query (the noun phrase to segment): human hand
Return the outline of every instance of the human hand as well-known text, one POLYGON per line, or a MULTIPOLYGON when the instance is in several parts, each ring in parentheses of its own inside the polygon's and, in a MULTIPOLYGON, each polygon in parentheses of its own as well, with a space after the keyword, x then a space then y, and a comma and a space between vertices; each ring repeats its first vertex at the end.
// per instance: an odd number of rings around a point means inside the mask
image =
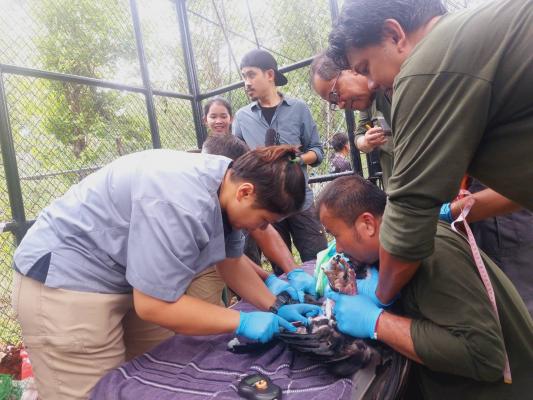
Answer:
POLYGON ((274 274, 270 274, 265 280, 264 282, 270 292, 276 296, 282 292, 286 291, 294 301, 302 302, 304 297, 304 293, 300 291, 300 292, 292 286, 288 282, 283 280, 279 278, 274 274))
POLYGON ((374 303, 376 305, 380 307, 387 307, 391 305, 396 300, 396 296, 389 304, 383 304, 378 298, 376 294, 377 285, 378 285, 379 272, 376 267, 371 267, 368 269, 369 275, 365 279, 356 279, 357 285, 357 290, 358 294, 364 295, 371 299, 374 303))
POLYGON ((327 297, 335 301, 333 312, 337 322, 337 326, 340 331, 351 336, 362 338, 376 338, 376 324, 383 310, 374 303, 369 297, 360 294, 352 296, 340 294, 331 290, 326 293, 327 297))
POLYGON ((304 302, 304 292, 316 297, 316 279, 311 275, 307 273, 301 268, 297 268, 289 272, 287 275, 289 282, 292 287, 297 290, 300 302, 304 302))
POLYGON ((377 147, 386 143, 388 139, 385 133, 381 127, 374 127, 369 129, 365 132, 364 139, 364 143, 366 152, 369 152, 373 150, 377 147))
POLYGON ((250 339, 265 343, 271 340, 273 336, 278 334, 282 328, 294 333, 297 329, 286 320, 275 314, 268 312, 240 312, 240 319, 239 324, 236 330, 236 334, 244 336, 250 339))
POLYGON ((308 318, 316 316, 321 314, 322 310, 320 306, 310 304, 302 303, 297 304, 292 304, 281 306, 278 310, 277 315, 290 322, 294 322, 298 321, 303 323, 304 325, 308 325, 308 318))
POLYGON ((451 203, 443 203, 440 209, 439 215, 439 219, 445 222, 452 223, 454 219, 452 213, 451 207, 451 203))

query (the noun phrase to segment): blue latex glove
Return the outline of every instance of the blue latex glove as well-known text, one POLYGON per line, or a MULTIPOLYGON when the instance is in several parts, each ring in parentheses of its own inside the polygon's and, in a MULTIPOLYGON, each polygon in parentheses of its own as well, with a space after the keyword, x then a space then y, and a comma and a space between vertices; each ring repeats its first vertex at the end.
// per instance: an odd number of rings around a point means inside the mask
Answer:
POLYGON ((301 296, 302 300, 300 300, 300 295, 296 289, 290 285, 290 283, 279 278, 274 274, 270 274, 265 280, 265 284, 268 289, 275 297, 282 292, 287 292, 291 298, 295 301, 301 302, 303 299, 303 292, 301 296))
POLYGON ((370 338, 375 339, 375 329, 377 321, 383 310, 379 307, 368 297, 364 295, 344 295, 330 290, 325 293, 327 297, 335 301, 333 312, 336 318, 338 330, 346 334, 363 339, 370 338))
POLYGON ((290 322, 298 321, 303 323, 304 325, 308 325, 308 318, 313 317, 319 315, 322 311, 321 307, 316 305, 301 303, 297 304, 292 304, 281 306, 278 310, 277 315, 290 322))
POLYGON ((388 304, 382 304, 375 294, 377 288, 378 282, 379 272, 376 267, 370 267, 369 270, 369 276, 364 279, 357 279, 357 290, 358 294, 364 295, 371 299, 374 303, 376 305, 380 307, 387 307, 394 303, 397 298, 397 296, 388 304))
POLYGON ((268 312, 240 312, 240 320, 236 332, 237 335, 241 335, 246 337, 249 339, 265 343, 271 340, 273 336, 279 333, 282 328, 294 333, 297 329, 287 321, 275 314, 268 312))
POLYGON ((439 218, 439 219, 445 222, 447 222, 451 224, 453 221, 453 217, 451 211, 451 203, 443 203, 440 209, 439 218))
POLYGON ((287 274, 288 279, 291 286, 295 288, 298 292, 299 297, 301 293, 300 303, 304 301, 303 297, 304 293, 302 292, 308 293, 316 298, 316 280, 311 274, 306 273, 303 269, 299 268, 291 271, 287 274))

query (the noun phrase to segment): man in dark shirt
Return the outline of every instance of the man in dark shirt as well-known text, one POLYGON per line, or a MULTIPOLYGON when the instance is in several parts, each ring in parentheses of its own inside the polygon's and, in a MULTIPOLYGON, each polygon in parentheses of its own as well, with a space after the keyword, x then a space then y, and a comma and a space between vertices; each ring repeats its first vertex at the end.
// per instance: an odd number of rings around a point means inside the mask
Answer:
POLYGON ((467 174, 481 181, 490 188, 529 209, 533 209, 533 175, 530 158, 533 141, 533 73, 533 0, 506 0, 486 2, 474 9, 448 14, 439 0, 385 0, 378 2, 355 0, 345 3, 335 29, 330 36, 330 55, 344 67, 349 67, 368 77, 370 87, 393 88, 392 125, 394 148, 394 166, 387 190, 389 198, 385 211, 381 232, 380 279, 376 294, 383 303, 389 302, 416 271, 422 260, 433 252, 436 227, 440 206, 456 196, 462 177, 467 174))
MULTIPOLYGON (((533 388, 533 321, 514 286, 505 275, 485 254, 481 253, 494 293, 499 319, 494 311, 472 255, 470 247, 464 237, 454 232, 444 223, 439 223, 435 240, 435 253, 424 259, 413 278, 403 289, 399 300, 406 315, 402 316, 376 305, 373 280, 377 279, 378 273, 372 266, 369 278, 357 280, 358 295, 350 296, 335 293, 326 294, 335 301, 334 312, 339 330, 354 337, 380 340, 414 361, 414 381, 425 399, 530 399, 533 388), (513 384, 503 383, 506 352, 508 356, 513 384)), ((386 201, 386 194, 374 185, 358 176, 340 177, 327 185, 320 194, 317 205, 322 223, 336 239, 337 252, 342 252, 354 262, 379 267, 379 238, 386 201)))
MULTIPOLYGON (((267 52, 260 49, 250 51, 244 56, 240 65, 246 92, 253 102, 237 111, 232 127, 234 135, 246 142, 249 147, 253 149, 260 146, 280 144, 290 144, 298 146, 302 152, 299 159, 303 171, 307 178, 307 166, 317 167, 323 159, 323 150, 316 125, 307 106, 303 101, 283 95, 277 91, 277 86, 284 86, 287 82, 286 77, 278 71, 277 64, 274 58, 267 52)), ((303 262, 316 258, 316 254, 327 247, 327 243, 323 228, 314 213, 313 196, 312 191, 308 184, 305 202, 301 212, 293 215, 274 225, 290 249, 292 241, 298 250, 303 262)), ((275 270, 278 274, 282 271, 274 265, 275 270)))
POLYGON ((313 88, 321 98, 329 102, 332 108, 357 110, 357 126, 355 134, 355 145, 359 150, 369 155, 375 151, 379 151, 379 162, 383 176, 382 181, 385 190, 392 171, 393 160, 392 149, 392 138, 379 126, 375 126, 378 115, 383 117, 390 127, 391 95, 382 90, 373 91, 369 89, 367 79, 363 76, 348 70, 341 70, 324 52, 317 55, 312 62, 310 70, 311 74, 311 81, 313 88))

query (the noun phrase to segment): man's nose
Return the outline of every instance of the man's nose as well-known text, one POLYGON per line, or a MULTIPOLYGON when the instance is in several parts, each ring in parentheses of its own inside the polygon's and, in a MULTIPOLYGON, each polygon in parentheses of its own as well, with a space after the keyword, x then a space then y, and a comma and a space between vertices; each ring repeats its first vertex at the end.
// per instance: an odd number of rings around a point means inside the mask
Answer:
POLYGON ((378 84, 374 81, 370 79, 368 79, 368 86, 369 90, 373 92, 379 89, 379 84, 378 84))

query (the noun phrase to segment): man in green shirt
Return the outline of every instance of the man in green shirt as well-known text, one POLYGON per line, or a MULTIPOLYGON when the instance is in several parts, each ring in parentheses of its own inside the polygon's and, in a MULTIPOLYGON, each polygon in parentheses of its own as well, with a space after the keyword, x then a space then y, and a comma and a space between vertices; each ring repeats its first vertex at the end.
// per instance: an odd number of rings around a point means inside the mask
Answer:
POLYGON ((393 159, 391 138, 378 126, 374 127, 374 123, 377 119, 377 115, 382 115, 390 127, 391 121, 391 95, 382 90, 372 91, 368 88, 368 83, 365 77, 348 70, 341 70, 324 52, 319 54, 314 58, 310 68, 312 87, 320 97, 329 102, 331 106, 341 109, 352 109, 358 111, 357 126, 355 134, 355 144, 358 150, 368 154, 379 147, 379 160, 383 175, 383 186, 386 190, 388 180, 391 175, 393 159))
POLYGON ((434 252, 434 239, 440 206, 457 195, 461 178, 466 174, 473 176, 490 188, 529 209, 533 209, 533 168, 530 158, 533 144, 533 0, 507 0, 487 2, 474 9, 446 15, 440 0, 385 0, 381 1, 353 0, 346 4, 330 37, 329 55, 337 62, 368 77, 370 87, 393 88, 392 125, 394 148, 394 166, 388 189, 389 198, 383 220, 380 255, 381 265, 377 296, 382 303, 388 303, 416 271, 421 261, 434 252))
MULTIPOLYGON (((496 317, 466 240, 443 223, 439 223, 435 240, 435 251, 421 262, 420 268, 408 284, 402 289, 400 301, 406 316, 401 316, 376 305, 373 280, 378 279, 375 267, 370 267, 370 277, 357 281, 357 296, 348 296, 333 292, 326 295, 335 301, 334 312, 339 330, 354 337, 378 339, 414 361, 414 382, 425 399, 530 399, 533 392, 533 321, 518 293, 504 273, 482 252, 482 257, 493 287, 500 321, 496 317), (513 384, 504 384, 503 373, 506 352, 509 358, 513 384)), ((374 185, 357 175, 337 178, 322 190, 317 203, 322 223, 335 238, 338 252, 342 252, 354 262, 377 266, 379 262, 379 237, 386 200, 386 194, 374 185)))

